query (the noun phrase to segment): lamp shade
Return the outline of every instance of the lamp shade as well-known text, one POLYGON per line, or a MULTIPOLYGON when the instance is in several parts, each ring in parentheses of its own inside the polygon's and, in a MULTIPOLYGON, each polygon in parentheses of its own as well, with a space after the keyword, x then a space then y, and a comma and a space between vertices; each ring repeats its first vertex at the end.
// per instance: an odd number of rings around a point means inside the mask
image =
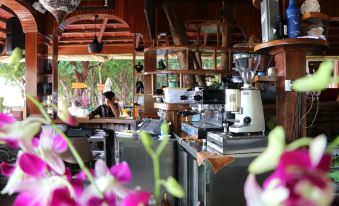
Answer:
POLYGON ((67 15, 75 10, 79 5, 81 1, 82 0, 39 0, 40 3, 54 16, 59 24, 64 20, 67 15))
POLYGON ((103 44, 99 42, 96 36, 95 36, 93 40, 89 45, 88 43, 88 49, 89 53, 100 53, 102 51, 103 45, 103 44))

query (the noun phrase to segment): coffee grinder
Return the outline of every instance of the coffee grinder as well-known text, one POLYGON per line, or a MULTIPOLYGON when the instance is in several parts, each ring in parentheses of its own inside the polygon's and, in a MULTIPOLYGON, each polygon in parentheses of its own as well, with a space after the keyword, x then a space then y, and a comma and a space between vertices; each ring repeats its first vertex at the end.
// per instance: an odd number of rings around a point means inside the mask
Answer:
MULTIPOLYGON (((229 132, 237 134, 246 133, 256 133, 265 131, 265 126, 264 115, 261 97, 259 90, 252 86, 252 81, 259 65, 261 60, 261 56, 257 54, 245 53, 238 53, 234 55, 235 65, 243 80, 244 84, 240 91, 240 99, 237 98, 235 101, 226 101, 226 110, 231 107, 235 116, 235 120, 233 125, 229 127, 229 132), (230 107, 227 106, 228 102, 232 104, 230 107), (236 106, 237 111, 233 111, 236 106), (239 104, 238 106, 233 104, 239 104)), ((235 92, 236 96, 239 96, 238 92, 235 92)))

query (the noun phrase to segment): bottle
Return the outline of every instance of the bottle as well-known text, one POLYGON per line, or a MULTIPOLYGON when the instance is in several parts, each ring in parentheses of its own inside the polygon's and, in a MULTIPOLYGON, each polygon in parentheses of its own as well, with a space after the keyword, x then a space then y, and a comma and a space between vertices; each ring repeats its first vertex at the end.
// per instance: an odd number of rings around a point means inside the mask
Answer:
POLYGON ((297 5, 297 4, 296 0, 289 0, 289 5, 287 9, 286 10, 287 23, 288 31, 288 38, 296 38, 300 35, 301 31, 300 10, 300 9, 297 5))
POLYGON ((153 195, 152 194, 148 202, 148 206, 156 206, 157 204, 155 199, 153 195))
POLYGON ((161 206, 170 206, 170 203, 167 198, 167 193, 164 193, 163 196, 163 198, 161 202, 161 206))
POLYGON ((280 39, 284 38, 284 21, 282 13, 282 0, 279 0, 279 12, 277 13, 273 22, 274 28, 274 39, 280 39))
POLYGON ((158 66, 159 68, 158 69, 162 70, 166 69, 166 66, 162 59, 160 59, 159 63, 158 61, 158 66))

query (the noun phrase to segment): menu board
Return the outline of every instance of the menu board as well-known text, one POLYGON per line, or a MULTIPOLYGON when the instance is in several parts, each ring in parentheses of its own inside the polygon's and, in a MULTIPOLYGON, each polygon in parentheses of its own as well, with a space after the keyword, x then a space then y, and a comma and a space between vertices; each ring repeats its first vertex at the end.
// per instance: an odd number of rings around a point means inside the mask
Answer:
POLYGON ((82 0, 80 4, 79 9, 113 9, 115 4, 115 0, 82 0))

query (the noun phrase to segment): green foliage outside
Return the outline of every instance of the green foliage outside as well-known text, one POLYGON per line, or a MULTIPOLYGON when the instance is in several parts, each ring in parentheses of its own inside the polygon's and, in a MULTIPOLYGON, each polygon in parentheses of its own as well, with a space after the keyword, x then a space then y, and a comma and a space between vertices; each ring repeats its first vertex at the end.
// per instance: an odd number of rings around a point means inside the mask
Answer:
POLYGON ((100 104, 101 93, 96 86, 99 84, 105 84, 106 79, 110 77, 113 83, 112 89, 115 93, 117 98, 124 102, 125 105, 132 105, 132 93, 133 75, 132 60, 111 60, 103 63, 93 62, 88 62, 87 71, 85 68, 83 62, 71 62, 61 61, 58 66, 59 78, 59 90, 58 97, 64 99, 70 105, 75 99, 88 99, 89 105, 83 107, 92 110, 100 104), (82 82, 87 85, 87 89, 72 89, 71 84, 76 82, 82 82), (78 76, 75 74, 78 73, 78 76))
POLYGON ((24 84, 25 65, 23 64, 18 65, 18 67, 13 68, 13 67, 7 64, 0 64, 0 77, 4 78, 7 82, 23 86, 24 84))

